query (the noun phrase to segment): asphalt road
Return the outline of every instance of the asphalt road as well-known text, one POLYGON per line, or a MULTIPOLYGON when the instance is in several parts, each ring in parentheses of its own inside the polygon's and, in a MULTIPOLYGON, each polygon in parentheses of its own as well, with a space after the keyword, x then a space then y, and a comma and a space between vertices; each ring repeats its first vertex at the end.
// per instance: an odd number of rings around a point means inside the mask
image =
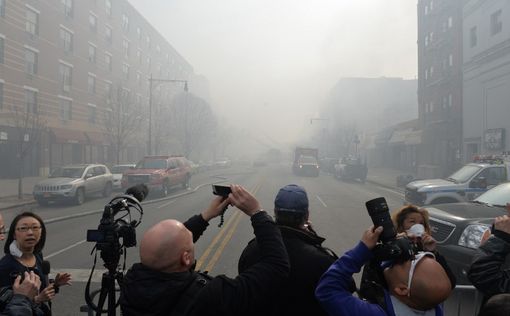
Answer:
MULTIPOLYGON (((281 164, 257 168, 235 166, 230 168, 204 172, 193 176, 190 190, 176 189, 166 198, 149 200, 143 203, 144 212, 141 225, 137 229, 138 242, 146 229, 162 219, 172 218, 184 221, 192 215, 200 213, 208 204, 213 197, 211 190, 211 183, 234 183, 241 184, 254 193, 265 209, 272 214, 273 200, 279 188, 290 183, 302 185, 307 189, 310 202, 311 220, 316 231, 327 239, 325 245, 340 255, 358 242, 363 232, 371 223, 364 205, 364 201, 381 196, 386 198, 391 209, 401 206, 403 197, 399 192, 367 183, 351 182, 341 182, 326 174, 322 174, 318 177, 297 177, 292 174, 290 166, 281 164)), ((86 229, 97 229, 104 206, 111 198, 91 198, 81 206, 75 206, 62 204, 45 207, 32 207, 31 210, 39 214, 47 224, 48 235, 44 252, 45 258, 51 262, 52 274, 62 271, 70 272, 73 276, 73 286, 63 287, 53 303, 54 315, 87 315, 80 312, 80 306, 85 305, 84 293, 87 280, 94 262, 94 257, 90 255, 94 243, 86 242, 86 229)), ((212 275, 221 274, 232 276, 237 275, 237 262, 242 249, 253 236, 249 218, 237 209, 231 208, 226 211, 223 228, 218 228, 219 219, 213 219, 208 229, 196 245, 197 267, 202 270, 208 270, 212 275)), ((97 257, 96 273, 93 274, 91 292, 99 288, 104 267, 102 259, 97 257)), ((127 248, 127 267, 138 260, 138 247, 127 248)), ((7 223, 20 211, 15 209, 4 212, 4 217, 7 223)))

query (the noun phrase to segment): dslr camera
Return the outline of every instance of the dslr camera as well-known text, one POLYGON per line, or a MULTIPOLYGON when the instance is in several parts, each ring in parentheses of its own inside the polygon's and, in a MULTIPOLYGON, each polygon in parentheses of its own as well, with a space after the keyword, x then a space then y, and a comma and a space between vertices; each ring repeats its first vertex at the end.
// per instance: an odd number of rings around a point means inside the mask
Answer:
POLYGON ((380 236, 379 241, 380 241, 373 250, 374 258, 380 262, 384 261, 403 262, 411 259, 419 250, 415 244, 409 239, 405 237, 397 238, 397 233, 390 216, 388 205, 384 197, 374 199, 370 200, 365 203, 369 214, 375 227, 383 226, 383 231, 380 236))

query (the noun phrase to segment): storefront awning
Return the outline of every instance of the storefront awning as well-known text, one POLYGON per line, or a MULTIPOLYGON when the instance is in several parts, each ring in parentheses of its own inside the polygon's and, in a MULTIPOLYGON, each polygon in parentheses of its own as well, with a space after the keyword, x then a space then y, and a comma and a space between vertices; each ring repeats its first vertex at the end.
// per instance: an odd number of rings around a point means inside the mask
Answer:
POLYGON ((108 137, 103 133, 99 132, 85 132, 86 137, 87 135, 88 142, 89 144, 94 145, 109 145, 110 141, 109 143, 108 137))
POLYGON ((408 129, 395 130, 392 135, 388 143, 391 144, 395 145, 399 144, 404 145, 417 145, 421 143, 422 130, 416 130, 416 131, 411 128, 410 128, 408 129))
POLYGON ((84 132, 71 129, 56 128, 52 128, 51 131, 52 138, 54 143, 61 143, 82 144, 87 144, 88 140, 84 132))

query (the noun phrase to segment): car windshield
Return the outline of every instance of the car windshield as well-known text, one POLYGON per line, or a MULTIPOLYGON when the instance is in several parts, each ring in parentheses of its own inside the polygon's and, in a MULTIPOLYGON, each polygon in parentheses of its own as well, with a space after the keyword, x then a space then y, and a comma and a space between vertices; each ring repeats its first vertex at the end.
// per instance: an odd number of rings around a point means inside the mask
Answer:
POLYGON ((504 183, 495 187, 481 195, 474 201, 479 202, 486 204, 498 206, 504 206, 508 203, 510 203, 510 183, 504 183))
POLYGON ((466 165, 448 177, 447 179, 457 183, 464 183, 473 177, 481 168, 482 167, 471 165, 466 165))
POLYGON ((85 168, 83 167, 62 167, 64 168, 59 168, 54 171, 50 176, 52 178, 60 177, 73 178, 78 178, 82 177, 85 168))
POLYGON ((116 174, 121 174, 125 171, 133 167, 131 166, 114 166, 113 168, 112 166, 111 173, 116 174))
POLYGON ((300 159, 300 163, 317 163, 317 161, 315 157, 311 156, 301 156, 300 159))
POLYGON ((145 159, 141 161, 136 165, 137 170, 138 169, 166 169, 167 167, 167 163, 165 159, 145 159))

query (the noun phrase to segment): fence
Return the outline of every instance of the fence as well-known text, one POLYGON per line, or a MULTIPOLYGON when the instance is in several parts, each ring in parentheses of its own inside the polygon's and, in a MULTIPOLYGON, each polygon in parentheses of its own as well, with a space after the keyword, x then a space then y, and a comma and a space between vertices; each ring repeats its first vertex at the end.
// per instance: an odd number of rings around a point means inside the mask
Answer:
POLYGON ((475 286, 469 285, 457 285, 450 297, 444 304, 444 316, 477 316, 483 298, 483 294, 476 290, 475 286))

